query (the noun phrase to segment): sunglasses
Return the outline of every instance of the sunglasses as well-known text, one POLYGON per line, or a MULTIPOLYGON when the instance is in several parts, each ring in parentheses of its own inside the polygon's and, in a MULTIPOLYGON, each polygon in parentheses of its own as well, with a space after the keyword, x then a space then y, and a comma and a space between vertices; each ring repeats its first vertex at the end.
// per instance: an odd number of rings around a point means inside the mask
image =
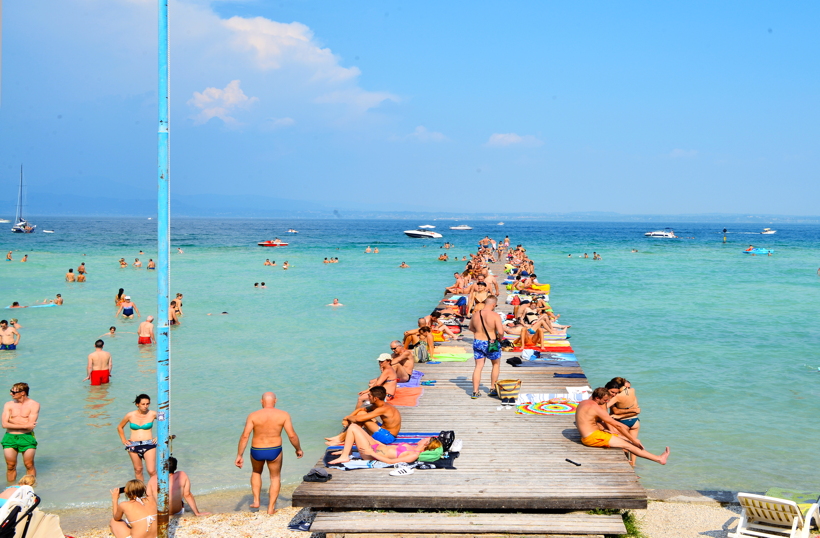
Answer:
POLYGON ((13 394, 21 393, 25 391, 21 390, 16 390, 10 389, 10 393, 13 394))

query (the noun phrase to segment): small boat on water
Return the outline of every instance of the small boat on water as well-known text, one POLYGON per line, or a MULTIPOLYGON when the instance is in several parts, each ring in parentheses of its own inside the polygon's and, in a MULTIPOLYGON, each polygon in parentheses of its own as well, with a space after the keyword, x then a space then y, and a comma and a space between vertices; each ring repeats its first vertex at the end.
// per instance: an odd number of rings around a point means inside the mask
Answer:
POLYGON ((504 224, 504 222, 500 222, 496 224, 499 226, 503 226, 504 224))
POLYGON ((768 235, 775 234, 777 230, 773 230, 769 228, 764 228, 764 230, 760 233, 763 235, 768 235))
POLYGON ((10 230, 14 233, 32 233, 36 230, 36 225, 34 225, 25 220, 22 213, 22 209, 23 203, 22 204, 23 181, 23 167, 21 164, 20 177, 20 182, 18 192, 18 197, 16 213, 14 224, 10 230))
POLYGON ((473 228, 469 226, 465 225, 460 225, 456 226, 451 226, 450 229, 453 230, 472 230, 473 228))
POLYGON ((7 219, 0 219, 0 223, 10 223, 11 221, 7 219))
POLYGON ((433 225, 422 225, 417 228, 421 229, 433 229, 436 227, 433 225))
POLYGON ((674 232, 671 228, 667 228, 664 230, 654 231, 645 233, 644 235, 645 237, 668 238, 679 238, 674 233, 674 232))
POLYGON ((286 231, 286 233, 292 234, 296 234, 300 233, 296 230, 291 228, 286 231))
POLYGON ((258 246, 267 247, 281 247, 288 246, 288 243, 281 241, 278 237, 273 240, 265 241, 257 243, 258 246))
POLYGON ((53 231, 55 230, 43 230, 43 233, 50 234, 56 233, 53 231))
POLYGON ((442 234, 427 230, 417 229, 415 230, 410 230, 404 231, 405 235, 412 238, 425 238, 432 239, 439 238, 443 237, 442 234))

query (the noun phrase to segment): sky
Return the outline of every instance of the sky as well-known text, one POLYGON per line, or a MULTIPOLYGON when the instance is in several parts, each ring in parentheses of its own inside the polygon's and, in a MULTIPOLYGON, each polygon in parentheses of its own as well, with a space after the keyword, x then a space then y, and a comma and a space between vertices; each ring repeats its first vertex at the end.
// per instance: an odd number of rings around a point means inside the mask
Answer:
MULTIPOLYGON (((628 214, 677 214, 710 213, 819 215, 820 70, 816 29, 820 8, 817 2, 518 2, 171 0, 171 181, 174 194, 265 196, 313 202, 344 209, 543 212, 611 211, 628 214)), ((30 191, 107 195, 121 200, 155 193, 157 130, 157 0, 6 0, 3 5, 2 98, 0 105, 0 184, 3 199, 13 200, 22 162, 30 191)))

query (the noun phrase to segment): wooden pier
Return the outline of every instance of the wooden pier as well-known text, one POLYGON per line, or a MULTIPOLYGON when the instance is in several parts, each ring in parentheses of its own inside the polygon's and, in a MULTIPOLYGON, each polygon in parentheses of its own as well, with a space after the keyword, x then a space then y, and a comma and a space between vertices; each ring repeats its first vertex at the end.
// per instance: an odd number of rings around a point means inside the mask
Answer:
MULTIPOLYGON (((574 415, 517 415, 514 408, 499 409, 500 400, 489 397, 490 361, 483 370, 480 399, 471 400, 473 359, 463 362, 444 362, 440 364, 416 364, 416 369, 425 373, 424 380, 437 380, 436 386, 426 386, 417 407, 401 407, 403 432, 436 432, 453 429, 464 446, 455 462, 456 470, 440 469, 418 471, 405 477, 389 476, 390 469, 332 470, 333 479, 325 483, 302 483, 293 493, 293 505, 333 511, 319 513, 311 530, 338 537, 423 536, 490 536, 496 534, 538 536, 619 534, 625 532, 620 516, 594 516, 584 513, 566 514, 577 510, 646 508, 647 496, 621 450, 584 447, 574 424, 574 415), (480 511, 489 513, 458 515, 409 513, 395 514, 364 513, 360 510, 398 510, 480 511), (541 513, 515 514, 521 511, 541 513)), ((504 361, 521 353, 506 352, 502 354, 500 379, 522 379, 521 393, 566 393, 569 386, 599 386, 601 380, 591 383, 585 378, 555 378, 554 373, 583 373, 582 368, 560 367, 515 368, 504 361)), ((497 312, 512 312, 512 307, 505 304, 506 290, 502 289, 497 312)), ((503 265, 495 263, 490 270, 503 281, 503 265)), ((465 346, 472 342, 471 333, 463 331, 465 346)))

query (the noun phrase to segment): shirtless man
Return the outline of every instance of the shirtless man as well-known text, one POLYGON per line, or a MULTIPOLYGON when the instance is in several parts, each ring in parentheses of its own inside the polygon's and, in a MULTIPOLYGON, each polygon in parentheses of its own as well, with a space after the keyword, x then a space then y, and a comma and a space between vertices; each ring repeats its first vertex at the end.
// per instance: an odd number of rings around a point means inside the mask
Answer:
POLYGON ((670 453, 669 447, 660 455, 654 455, 645 450, 641 442, 630 433, 628 428, 608 415, 605 408, 610 396, 606 388, 600 387, 593 391, 591 399, 581 402, 578 406, 576 412, 576 425, 581 437, 581 443, 588 447, 621 448, 637 456, 665 465, 670 453), (613 430, 616 434, 611 433, 613 430))
POLYGON ((63 305, 63 299, 61 295, 62 294, 56 294, 56 297, 54 301, 54 304, 59 305, 63 305))
POLYGON ((385 401, 386 397, 386 389, 381 386, 375 386, 369 389, 369 406, 359 406, 350 414, 341 420, 345 430, 337 436, 326 438, 326 445, 331 446, 341 444, 345 441, 347 427, 354 423, 360 426, 377 441, 384 444, 389 444, 394 442, 401 429, 401 416, 399 411, 393 406, 385 401))
POLYGON ((454 272, 455 282, 452 286, 445 288, 444 295, 451 294, 461 294, 464 290, 464 280, 460 272, 454 272))
POLYGON ((492 365, 491 376, 491 388, 490 395, 496 395, 495 385, 498 379, 500 368, 501 351, 489 351, 489 346, 491 342, 502 337, 504 332, 500 316, 494 312, 497 302, 497 297, 490 295, 485 299, 483 308, 475 313, 472 318, 469 327, 474 336, 473 347, 475 366, 472 378, 473 387, 472 400, 480 396, 479 388, 482 372, 486 359, 490 360, 492 365))
POLYGON ((177 309, 177 304, 175 300, 172 300, 169 305, 168 315, 169 319, 169 326, 179 325, 182 323, 179 319, 179 313, 177 309))
POLYGON ((409 268, 410 266, 403 261, 400 265, 399 268, 409 268))
POLYGON ((13 400, 4 404, 2 419, 2 427, 7 429, 2 441, 7 468, 6 477, 9 483, 17 481, 17 462, 18 454, 22 454, 27 475, 37 476, 34 461, 37 444, 34 433, 41 405, 28 397, 29 387, 26 383, 15 383, 10 390, 13 400))
POLYGON ((6 260, 7 261, 13 261, 12 252, 14 251, 10 251, 7 253, 6 260))
POLYGON ((117 318, 121 312, 123 317, 129 319, 133 319, 134 314, 136 311, 137 316, 141 317, 138 309, 135 304, 131 301, 131 297, 126 295, 123 302, 120 304, 120 308, 115 315, 117 318))
POLYGON ((153 320, 153 316, 148 316, 145 321, 141 322, 138 328, 137 335, 138 333, 138 344, 143 345, 150 345, 155 343, 153 320))
POLYGON ((86 275, 84 274, 78 274, 76 280, 78 282, 86 282, 86 275))
POLYGON ((86 274, 86 272, 85 263, 83 262, 78 266, 77 271, 77 273, 80 274, 86 274))
POLYGON ((8 320, 0 320, 0 350, 16 350, 20 340, 20 335, 15 327, 9 327, 8 320))
POLYGON ((340 306, 345 306, 339 302, 338 298, 334 298, 332 303, 325 305, 327 306, 331 306, 335 307, 340 306))
MULTIPOLYGON (((199 512, 196 501, 191 491, 191 484, 187 474, 183 471, 177 471, 178 462, 175 457, 171 456, 168 458, 169 476, 169 499, 170 505, 169 510, 172 515, 182 515, 184 512, 183 497, 187 502, 189 507, 195 516, 204 516, 211 514, 208 512, 199 512)), ((156 501, 158 490, 158 480, 156 474, 150 478, 147 487, 147 494, 156 501)))
POLYGON ((110 382, 110 376, 112 375, 113 363, 110 353, 103 350, 104 342, 101 338, 95 342, 95 351, 88 355, 87 376, 84 380, 90 380, 92 386, 106 384, 110 382))
POLYGON ((149 259, 149 261, 147 265, 147 269, 151 270, 155 270, 156 266, 155 261, 154 263, 153 259, 149 259))
POLYGON ((391 364, 398 376, 399 382, 407 382, 412 374, 414 367, 414 357, 412 352, 404 347, 402 343, 395 339, 390 345, 391 353, 391 364))
POLYGON ((244 461, 243 454, 252 432, 253 436, 250 452, 252 467, 251 484, 254 500, 250 507, 259 509, 262 483, 262 472, 266 462, 269 470, 271 484, 269 491, 270 498, 267 513, 275 514, 275 504, 280 488, 280 476, 283 458, 282 453, 282 440, 281 435, 283 428, 295 450, 297 458, 302 458, 303 454, 298 437, 292 425, 291 418, 287 412, 275 409, 276 397, 273 392, 267 392, 262 395, 261 401, 262 409, 250 413, 246 421, 245 427, 239 441, 235 465, 241 469, 244 461))
POLYGON ((73 267, 72 269, 71 267, 66 274, 65 277, 65 281, 68 282, 75 282, 76 278, 73 267))

